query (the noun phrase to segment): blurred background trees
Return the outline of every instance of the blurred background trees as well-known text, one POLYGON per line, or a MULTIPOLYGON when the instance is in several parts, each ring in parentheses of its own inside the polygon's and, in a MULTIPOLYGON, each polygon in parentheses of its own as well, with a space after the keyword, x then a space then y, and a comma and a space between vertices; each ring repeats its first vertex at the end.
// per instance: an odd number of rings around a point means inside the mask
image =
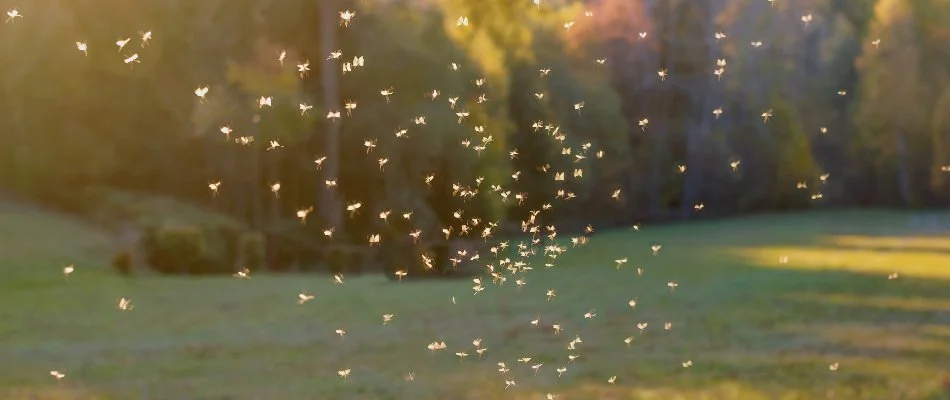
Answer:
MULTIPOLYGON (((213 214, 245 234, 263 232, 297 255, 329 242, 325 230, 334 229, 333 241, 365 244, 369 234, 382 232, 381 212, 414 212, 414 224, 388 224, 383 239, 403 237, 417 227, 436 237, 457 210, 503 225, 519 222, 560 194, 574 196, 544 216, 551 223, 577 227, 829 205, 938 206, 948 201, 950 82, 950 4, 936 0, 701 0, 569 0, 541 2, 497 0, 175 1, 37 0, 3 4, 26 16, 0 26, 0 105, 4 111, 0 133, 0 185, 7 191, 111 224, 168 225, 169 215, 213 214), (507 203, 484 186, 468 202, 452 193, 479 186, 476 177, 513 191, 507 203), (348 27, 339 17, 345 9, 357 13, 348 27), (204 101, 193 94, 202 85, 211 88, 204 101), (584 169, 583 179, 570 177, 574 169, 584 169), (344 206, 361 203, 351 217, 344 206), (586 147, 588 158, 570 158, 586 147), (469 26, 457 26, 460 15, 468 18, 469 26), (259 106, 262 97, 270 98, 272 106, 259 106), (313 210, 302 222, 299 210, 313 210), (134 53, 140 62, 122 62, 134 53), (131 39, 121 50, 114 42, 131 39), (283 147, 268 151, 273 140, 283 147), (526 193, 521 205, 513 196, 526 193)), ((237 232, 221 244, 230 249, 254 241, 237 232)))

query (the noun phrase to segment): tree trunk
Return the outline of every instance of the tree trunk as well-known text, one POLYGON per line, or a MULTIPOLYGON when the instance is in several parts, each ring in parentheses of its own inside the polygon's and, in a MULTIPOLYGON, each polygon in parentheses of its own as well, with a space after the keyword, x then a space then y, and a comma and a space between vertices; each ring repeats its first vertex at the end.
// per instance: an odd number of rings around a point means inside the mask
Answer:
MULTIPOLYGON (((266 218, 266 226, 271 229, 280 229, 281 191, 275 192, 271 192, 268 197, 268 214, 266 218)), ((280 182, 280 163, 279 156, 275 154, 270 154, 265 163, 268 186, 280 182)), ((289 185, 281 184, 281 189, 284 189, 289 185)), ((289 191, 284 190, 284 194, 289 194, 289 191)))
MULTIPOLYGON (((325 133, 326 164, 323 168, 324 174, 324 180, 337 180, 339 176, 340 162, 340 124, 328 118, 325 133)), ((319 206, 324 222, 330 227, 335 227, 338 233, 343 233, 343 211, 342 204, 335 187, 329 187, 323 183, 317 186, 323 189, 319 195, 321 200, 319 206)), ((321 46, 322 54, 328 54, 336 50, 336 14, 338 10, 336 6, 337 0, 319 0, 321 7, 320 12, 321 46)), ((324 104, 328 111, 339 111, 339 104, 338 71, 334 62, 325 62, 321 69, 321 79, 324 98, 324 104)))
MULTIPOLYGON (((260 230, 264 228, 263 200, 260 185, 262 185, 261 172, 261 157, 260 150, 256 148, 249 148, 248 151, 252 154, 248 163, 251 169, 250 178, 250 194, 252 199, 251 212, 251 220, 254 228, 260 230)), ((252 135, 255 139, 255 141, 260 140, 259 130, 259 126, 256 121, 252 127, 252 135)))
MULTIPOLYGON (((657 124, 656 129, 650 133, 651 159, 647 193, 647 207, 649 215, 653 217, 663 217, 667 212, 663 192, 665 169, 669 167, 667 156, 669 152, 668 135, 671 128, 672 117, 670 114, 672 110, 672 90, 661 90, 654 92, 660 94, 661 98, 656 115, 657 124)), ((675 21, 675 2, 669 2, 664 5, 657 5, 657 7, 666 7, 660 9, 661 17, 656 19, 662 21, 660 39, 661 43, 658 70, 666 68, 673 63, 674 51, 671 44, 675 21)), ((657 82, 653 85, 673 85, 672 79, 668 77, 664 83, 657 82)), ((655 74, 651 79, 660 79, 655 74)))
POLYGON ((239 146, 232 144, 225 146, 227 150, 230 161, 229 177, 233 183, 233 187, 229 188, 227 197, 231 199, 232 208, 232 213, 243 223, 250 225, 249 214, 247 207, 246 201, 248 197, 246 193, 248 187, 245 175, 241 156, 244 149, 239 146))
MULTIPOLYGON (((700 79, 704 85, 693 91, 701 96, 698 113, 700 119, 698 125, 692 130, 686 132, 686 161, 687 169, 681 195, 681 208, 680 212, 682 217, 688 217, 693 211, 693 207, 699 200, 702 190, 703 172, 702 157, 711 128, 711 119, 715 117, 712 113, 712 101, 714 97, 713 88, 716 83, 712 75, 700 79)), ((705 6, 700 16, 706 25, 702 31, 704 37, 699 39, 706 48, 706 60, 710 65, 714 65, 716 50, 715 43, 709 43, 714 40, 716 29, 712 20, 717 13, 705 6)))
MULTIPOLYGON (((702 191, 703 171, 702 165, 702 154, 704 149, 703 145, 707 138, 710 128, 710 124, 707 117, 703 116, 699 126, 695 128, 695 132, 686 132, 686 160, 687 169, 681 195, 681 208, 680 212, 682 217, 687 217, 692 213, 694 205, 698 202, 702 191)), ((708 105, 708 100, 704 99, 702 103, 704 107, 708 105)), ((707 93, 704 97, 709 98, 710 97, 707 93)))
POLYGON ((899 190, 900 201, 902 205, 910 205, 911 201, 910 175, 908 168, 906 135, 902 132, 898 132, 896 136, 896 147, 898 160, 897 179, 899 190))

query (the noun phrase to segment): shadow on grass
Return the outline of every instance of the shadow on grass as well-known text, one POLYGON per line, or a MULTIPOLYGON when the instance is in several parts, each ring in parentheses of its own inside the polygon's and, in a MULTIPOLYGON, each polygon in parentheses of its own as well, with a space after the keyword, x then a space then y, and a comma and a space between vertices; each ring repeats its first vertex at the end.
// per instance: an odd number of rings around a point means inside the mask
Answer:
MULTIPOLYGON (((878 223, 828 226, 813 219, 790 231, 742 222, 726 234, 715 235, 700 228, 690 234, 663 232, 643 239, 623 240, 586 250, 571 259, 578 275, 561 278, 611 297, 616 304, 626 303, 623 293, 630 293, 628 278, 586 276, 582 266, 614 264, 607 254, 664 243, 665 254, 631 258, 630 263, 647 269, 634 288, 641 305, 636 318, 610 316, 625 311, 618 308, 602 310, 602 318, 627 327, 627 333, 637 338, 625 353, 618 332, 583 332, 588 363, 564 383, 554 383, 566 398, 640 399, 655 398, 762 399, 910 399, 933 400, 950 398, 950 255, 950 241, 945 245, 940 237, 923 235, 915 228, 877 229, 878 223), (680 282, 675 297, 665 286, 669 279, 680 282), (637 335, 638 320, 651 323, 645 334, 637 335), (663 331, 663 321, 673 321, 675 329, 663 331), (619 377, 613 385, 606 381, 611 374, 619 377), (681 364, 691 360, 689 369, 681 364), (604 339, 618 344, 600 343, 604 339)), ((524 398, 497 391, 471 398, 524 398)), ((542 399, 544 391, 532 393, 542 399)), ((532 336, 519 340, 540 340, 532 336)))
MULTIPOLYGON (((712 304, 701 309, 704 315, 693 317, 702 325, 713 330, 712 339, 719 343, 701 355, 711 368, 703 372, 699 362, 687 380, 672 379, 667 384, 681 387, 691 381, 697 389, 704 385, 735 381, 761 390, 772 398, 799 391, 807 398, 821 394, 838 398, 868 398, 941 399, 950 398, 950 281, 945 267, 931 276, 902 276, 889 280, 886 274, 838 270, 832 255, 821 268, 796 269, 792 259, 787 265, 765 265, 739 256, 725 262, 721 272, 725 276, 743 276, 741 286, 730 292, 723 286, 705 294, 712 304)), ((947 249, 924 249, 917 247, 913 252, 941 258, 944 265, 950 266, 950 256, 942 255, 947 249)), ((820 248, 832 254, 842 250, 839 245, 820 248)), ((860 247, 863 252, 882 253, 874 248, 860 247)))
MULTIPOLYGON (((602 398, 675 398, 756 399, 760 398, 917 399, 950 399, 950 254, 950 241, 941 235, 923 234, 913 226, 882 230, 878 223, 846 225, 817 222, 813 218, 790 231, 765 224, 735 223, 736 229, 717 234, 701 227, 689 234, 662 232, 648 239, 636 239, 625 246, 637 249, 658 241, 668 250, 688 245, 689 252, 666 253, 667 262, 646 255, 630 262, 653 269, 650 288, 662 288, 668 279, 679 278, 678 300, 667 300, 663 289, 638 290, 641 304, 657 303, 659 309, 640 313, 643 319, 669 318, 681 327, 660 335, 645 335, 630 348, 629 362, 611 366, 622 373, 617 384, 609 385, 603 377, 590 377, 588 391, 564 390, 575 397, 596 394, 602 398), (679 365, 687 360, 694 362, 689 369, 679 365)), ((586 253, 586 258, 605 251, 606 246, 586 253)))
MULTIPOLYGON (((638 319, 624 318, 636 340, 625 350, 615 332, 608 336, 613 343, 601 343, 608 332, 585 331, 578 334, 586 339, 581 352, 589 364, 573 364, 565 381, 554 380, 544 391, 528 389, 524 397, 500 389, 468 391, 468 398, 543 398, 546 391, 559 393, 568 398, 637 399, 664 398, 745 399, 950 399, 950 279, 920 274, 889 279, 887 274, 837 270, 832 257, 823 269, 797 268, 794 263, 769 265, 736 252, 715 247, 695 248, 665 265, 667 276, 683 276, 677 301, 665 299, 670 290, 639 289, 641 304, 656 303, 657 309, 643 311, 638 319), (638 320, 649 321, 652 327, 639 336, 635 327, 638 320), (662 318, 673 321, 676 328, 664 332, 662 318), (706 261, 703 266, 678 264, 682 260, 706 261), (611 374, 619 377, 614 385, 606 381, 611 374), (681 364, 691 360, 689 369, 681 364), (679 275, 692 270, 692 276, 679 275)), ((537 356, 553 369, 560 364, 550 354, 537 356)), ((665 278, 648 278, 651 287, 664 287, 665 278)), ((606 309, 601 317, 608 320, 618 309, 606 309)), ((536 341, 544 339, 532 335, 517 340, 536 341)), ((517 379, 536 379, 525 373, 517 379)), ((574 275, 575 283, 585 282, 574 275)))

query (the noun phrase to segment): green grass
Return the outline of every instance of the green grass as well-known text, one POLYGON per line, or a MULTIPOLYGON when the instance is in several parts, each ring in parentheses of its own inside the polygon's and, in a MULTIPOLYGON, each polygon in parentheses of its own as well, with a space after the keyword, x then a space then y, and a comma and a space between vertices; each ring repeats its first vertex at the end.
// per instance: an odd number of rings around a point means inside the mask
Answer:
MULTIPOLYGON (((563 399, 950 399, 950 305, 950 241, 931 228, 915 226, 909 212, 835 212, 766 216, 599 233, 584 247, 570 248, 551 270, 538 263, 525 276, 527 284, 518 291, 512 278, 503 286, 487 284, 484 292, 472 296, 471 281, 390 283, 380 276, 349 278, 340 286, 319 275, 187 279, 146 275, 127 280, 114 275, 105 264, 109 238, 80 224, 34 211, 0 217, 0 399, 186 399, 542 399, 548 391, 563 399), (566 345, 577 335, 583 340, 573 352, 581 357, 570 364, 566 345), (537 374, 515 360, 522 356, 544 364, 537 374), (478 337, 488 349, 483 359, 476 357, 471 341, 478 337), (119 297, 131 298, 135 309, 124 312, 115 307, 119 297), (426 345, 444 339, 449 349, 432 354, 426 345), (302 306, 295 302, 300 291, 317 296, 302 306), (75 262, 77 271, 64 280, 62 266, 75 262), (50 369, 68 374, 61 382, 48 375, 50 369), (500 360, 512 370, 504 376, 496 370, 500 360), (346 367, 353 371, 345 382, 336 372, 346 367), (565 331, 555 336, 549 325, 561 323, 565 331), (392 323, 382 325, 382 314, 395 314, 392 323), (505 379, 515 379, 517 387, 505 391, 505 379), (618 269, 612 260, 623 257, 630 261, 618 269), (558 295, 549 302, 544 294, 553 287, 558 295), (598 314, 592 320, 582 317, 590 309, 598 314), (554 370, 561 366, 569 367, 561 378, 554 370), (663 244, 655 257, 649 246, 663 244), (333 332, 340 327, 348 332, 341 338, 333 332), (454 355, 461 350, 470 354, 465 360, 454 355), (539 316, 543 329, 529 324, 539 316), (671 291, 666 282, 675 281, 680 285, 671 291), (642 335, 636 324, 649 323, 642 335), (629 348, 622 340, 635 336, 629 348), (413 371, 414 382, 402 377, 413 371)), ((931 214, 927 217, 950 229, 950 214, 931 214)))

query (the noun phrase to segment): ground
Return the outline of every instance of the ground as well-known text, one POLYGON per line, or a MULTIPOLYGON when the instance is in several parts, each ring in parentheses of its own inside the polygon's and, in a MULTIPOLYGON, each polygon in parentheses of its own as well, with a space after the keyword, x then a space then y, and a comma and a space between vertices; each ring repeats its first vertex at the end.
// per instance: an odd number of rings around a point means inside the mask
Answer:
POLYGON ((586 246, 569 249, 550 270, 537 262, 520 291, 511 278, 503 287, 486 282, 484 291, 473 296, 472 281, 396 283, 379 276, 353 277, 335 285, 323 274, 188 279, 145 275, 123 280, 106 266, 110 238, 76 221, 32 209, 0 215, 0 399, 544 399, 548 392, 560 399, 950 399, 950 243, 943 229, 950 233, 950 215, 876 211, 840 211, 756 217, 596 233, 586 246), (123 312, 115 305, 121 297, 131 299, 133 308, 123 312), (471 341, 477 337, 487 349, 480 360, 471 341), (426 348, 433 341, 444 341, 448 349, 433 352, 426 348), (315 299, 298 305, 298 293, 313 294, 315 299), (76 272, 64 278, 62 268, 75 263, 76 272), (582 340, 572 352, 566 346, 578 335, 582 340), (504 361, 511 372, 498 373, 498 361, 504 361), (58 382, 48 371, 59 370, 66 376, 58 382), (556 336, 550 325, 560 323, 565 331, 556 336), (553 287, 557 295, 549 301, 546 292, 553 287), (383 324, 383 314, 393 314, 391 322, 383 324), (345 381, 337 372, 351 369, 345 381), (650 246, 663 245, 655 256, 650 246), (618 268, 615 259, 630 260, 618 268), (505 390, 506 379, 517 385, 505 390))

